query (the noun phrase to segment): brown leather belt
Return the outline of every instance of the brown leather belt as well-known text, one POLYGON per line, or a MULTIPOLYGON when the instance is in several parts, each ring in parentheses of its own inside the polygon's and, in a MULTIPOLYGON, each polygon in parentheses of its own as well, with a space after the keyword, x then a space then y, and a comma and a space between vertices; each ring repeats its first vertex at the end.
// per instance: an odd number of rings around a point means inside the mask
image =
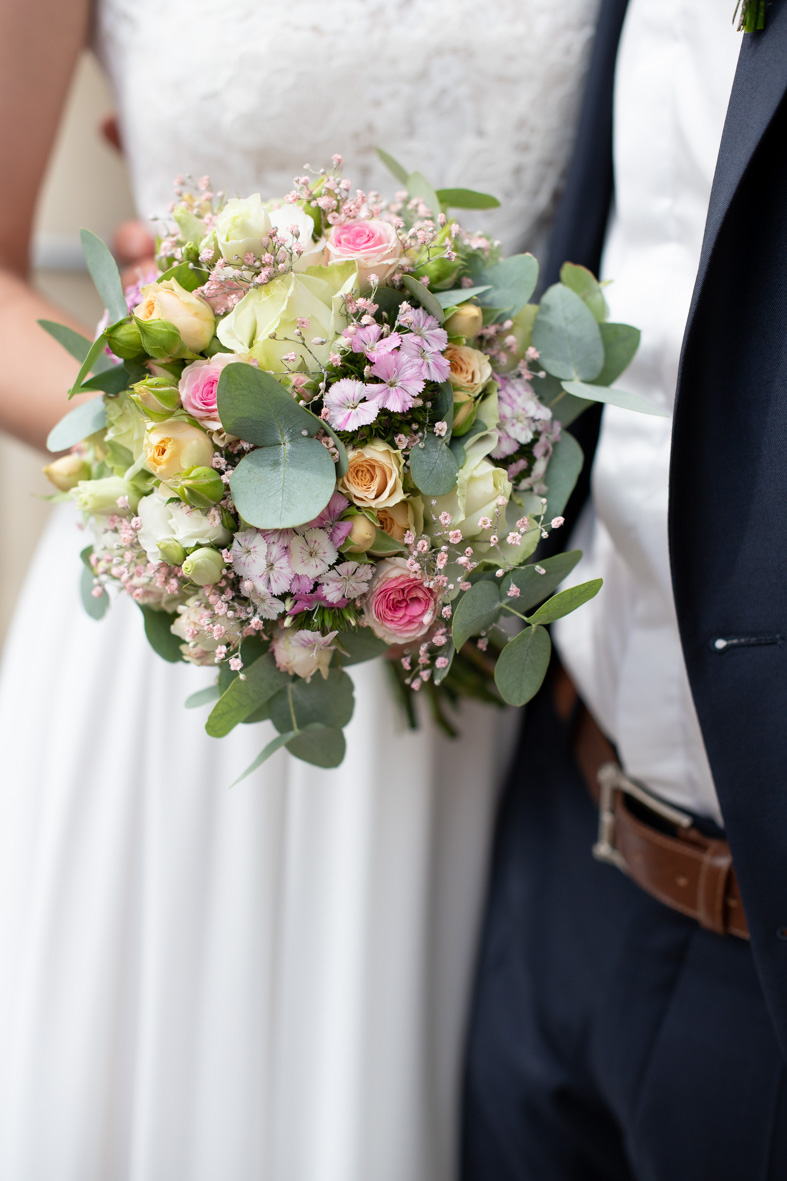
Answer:
POLYGON ((553 693, 557 711, 566 721, 575 711, 574 754, 591 795, 599 809, 599 835, 593 850, 594 856, 619 868, 656 899, 699 922, 703 927, 718 934, 731 934, 748 940, 749 932, 728 842, 707 837, 698 831, 689 815, 665 803, 622 773, 615 751, 579 697, 565 669, 558 667, 554 674, 553 693))

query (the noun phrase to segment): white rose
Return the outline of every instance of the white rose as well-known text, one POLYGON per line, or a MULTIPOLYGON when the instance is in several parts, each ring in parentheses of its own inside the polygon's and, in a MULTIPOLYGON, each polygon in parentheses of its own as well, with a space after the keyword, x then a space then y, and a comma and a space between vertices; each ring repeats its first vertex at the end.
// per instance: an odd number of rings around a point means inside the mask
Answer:
POLYGON ((431 534, 444 529, 439 520, 440 514, 447 512, 452 516, 451 529, 461 529, 464 540, 469 540, 479 536, 489 536, 490 531, 481 528, 479 522, 482 517, 489 517, 494 524, 496 517, 505 521, 498 498, 504 496, 506 504, 511 496, 512 487, 504 469, 488 459, 489 439, 485 436, 479 436, 480 443, 475 446, 475 439, 467 448, 465 462, 458 474, 455 488, 449 493, 427 503, 427 531, 431 534))
POLYGON ((186 549, 212 544, 222 546, 230 540, 230 533, 221 524, 212 526, 206 514, 179 502, 168 503, 166 498, 158 488, 139 501, 138 514, 142 522, 138 537, 151 563, 158 564, 163 560, 158 548, 158 542, 174 539, 186 549))
POLYGON ((230 199, 218 215, 215 222, 215 231, 218 248, 224 259, 230 262, 242 261, 246 253, 250 253, 259 258, 264 252, 262 248, 262 239, 269 234, 272 225, 269 211, 264 207, 259 192, 244 199, 230 199))
POLYGON ((296 242, 304 247, 303 253, 293 257, 293 269, 300 272, 311 266, 318 266, 323 260, 325 245, 323 238, 314 243, 313 236, 315 224, 311 217, 298 205, 285 204, 269 210, 270 221, 279 238, 283 240, 286 247, 292 247, 296 242), (298 227, 298 237, 293 236, 292 227, 298 227))

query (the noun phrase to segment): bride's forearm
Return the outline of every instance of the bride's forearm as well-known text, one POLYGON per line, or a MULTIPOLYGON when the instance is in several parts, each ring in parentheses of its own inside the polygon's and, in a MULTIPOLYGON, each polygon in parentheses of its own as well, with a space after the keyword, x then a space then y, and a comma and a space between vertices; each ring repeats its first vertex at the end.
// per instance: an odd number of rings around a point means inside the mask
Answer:
POLYGON ((48 432, 69 408, 66 395, 78 372, 78 363, 36 323, 41 318, 66 323, 81 333, 89 335, 84 326, 34 290, 23 278, 9 269, 0 268, 0 406, 0 428, 31 445, 43 449, 48 432))

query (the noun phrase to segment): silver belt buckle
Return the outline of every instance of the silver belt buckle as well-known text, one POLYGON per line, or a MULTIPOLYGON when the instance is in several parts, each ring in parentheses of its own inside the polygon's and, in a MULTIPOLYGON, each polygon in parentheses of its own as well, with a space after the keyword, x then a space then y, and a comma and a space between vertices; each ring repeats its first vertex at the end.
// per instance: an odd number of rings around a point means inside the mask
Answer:
POLYGON ((679 828, 688 829, 694 823, 690 815, 664 802, 641 785, 627 777, 617 763, 609 762, 603 765, 596 774, 600 789, 598 835, 592 851, 597 860, 613 865, 627 874, 628 870, 625 860, 615 845, 615 817, 614 812, 616 791, 631 796, 659 817, 679 828))

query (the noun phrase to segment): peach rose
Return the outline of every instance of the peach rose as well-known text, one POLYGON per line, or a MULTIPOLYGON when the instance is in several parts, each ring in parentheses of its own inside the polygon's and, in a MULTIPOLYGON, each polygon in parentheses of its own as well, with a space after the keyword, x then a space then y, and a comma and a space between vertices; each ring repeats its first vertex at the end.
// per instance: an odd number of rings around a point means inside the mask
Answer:
POLYGON ((144 442, 145 463, 148 469, 161 480, 166 481, 186 469, 211 465, 214 453, 213 445, 203 430, 186 422, 174 419, 148 424, 144 442))
POLYGON ((388 222, 374 219, 353 219, 332 227, 326 238, 326 259, 329 263, 352 261, 357 263, 359 283, 364 290, 370 288, 370 276, 374 273, 381 284, 395 271, 402 249, 395 227, 388 222))
POLYGON ((403 458, 400 452, 381 440, 372 440, 363 447, 348 450, 348 470, 337 486, 355 504, 376 509, 387 508, 402 500, 404 496, 402 484, 403 458))
POLYGON ((460 388, 475 396, 479 394, 489 380, 492 374, 490 362, 484 353, 465 345, 449 345, 444 351, 444 356, 449 360, 451 368, 449 379, 454 388, 460 388))
POLYGON ((147 321, 163 320, 173 324, 179 333, 183 344, 187 350, 197 353, 202 352, 210 342, 214 334, 215 319, 212 309, 202 298, 187 291, 174 279, 157 281, 141 289, 142 301, 133 308, 133 314, 138 320, 147 321))
POLYGON ((406 498, 389 507, 378 508, 377 515, 380 528, 396 541, 403 541, 406 532, 411 531, 417 535, 423 530, 423 507, 419 498, 406 498))

